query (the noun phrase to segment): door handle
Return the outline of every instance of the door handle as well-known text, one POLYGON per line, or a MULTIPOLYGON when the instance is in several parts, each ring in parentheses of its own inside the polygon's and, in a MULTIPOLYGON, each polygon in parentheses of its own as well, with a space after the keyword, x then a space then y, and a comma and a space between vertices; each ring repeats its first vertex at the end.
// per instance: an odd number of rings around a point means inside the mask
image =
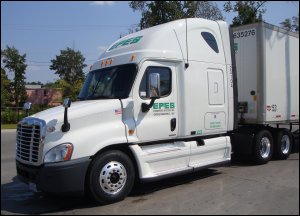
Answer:
POLYGON ((172 118, 174 119, 171 119, 170 125, 171 129, 171 131, 174 131, 176 128, 176 118, 172 118))

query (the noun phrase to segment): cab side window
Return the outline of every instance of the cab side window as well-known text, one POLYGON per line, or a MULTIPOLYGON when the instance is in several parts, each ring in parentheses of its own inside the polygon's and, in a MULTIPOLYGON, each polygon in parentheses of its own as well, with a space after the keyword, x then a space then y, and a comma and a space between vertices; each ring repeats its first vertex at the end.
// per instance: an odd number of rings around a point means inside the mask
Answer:
POLYGON ((219 53, 219 51, 216 39, 215 38, 211 33, 207 32, 202 32, 201 34, 204 39, 209 46, 217 53, 219 53))
POLYGON ((148 82, 149 74, 154 73, 159 73, 160 75, 160 89, 161 97, 165 97, 171 94, 171 71, 169 68, 163 67, 158 67, 150 66, 152 67, 148 67, 145 72, 142 79, 139 90, 139 94, 142 99, 147 99, 149 98, 149 94, 147 86, 148 86, 149 80, 148 82))

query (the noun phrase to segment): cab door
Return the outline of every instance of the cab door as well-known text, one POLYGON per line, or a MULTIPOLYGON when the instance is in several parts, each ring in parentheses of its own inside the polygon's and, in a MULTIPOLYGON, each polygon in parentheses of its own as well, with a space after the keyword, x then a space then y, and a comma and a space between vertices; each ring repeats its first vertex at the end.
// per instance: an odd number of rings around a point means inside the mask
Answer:
POLYGON ((175 63, 169 62, 145 61, 140 68, 134 88, 133 95, 135 103, 134 106, 134 116, 136 124, 136 130, 137 136, 140 142, 171 139, 177 137, 178 127, 177 90, 176 86, 177 84, 175 63), (141 107, 143 103, 150 104, 151 101, 148 90, 149 76, 152 73, 156 73, 160 74, 160 98, 156 99, 149 111, 143 112, 141 107))

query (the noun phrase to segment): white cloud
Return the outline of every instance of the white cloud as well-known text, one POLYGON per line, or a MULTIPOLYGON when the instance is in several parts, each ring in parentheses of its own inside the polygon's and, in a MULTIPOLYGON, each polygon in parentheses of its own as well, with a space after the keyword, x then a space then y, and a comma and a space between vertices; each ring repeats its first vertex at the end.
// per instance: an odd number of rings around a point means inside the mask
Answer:
POLYGON ((107 6, 105 5, 109 6, 113 5, 117 2, 113 1, 92 1, 94 2, 90 3, 90 5, 94 5, 105 6, 107 6))

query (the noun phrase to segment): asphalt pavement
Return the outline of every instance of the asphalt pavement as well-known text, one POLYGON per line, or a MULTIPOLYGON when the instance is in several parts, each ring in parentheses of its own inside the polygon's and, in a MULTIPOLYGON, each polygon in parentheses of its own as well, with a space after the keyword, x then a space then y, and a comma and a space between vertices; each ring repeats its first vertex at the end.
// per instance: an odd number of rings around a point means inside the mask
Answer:
POLYGON ((249 214, 253 215, 260 214, 293 215, 299 215, 299 153, 295 153, 290 156, 288 160, 282 161, 270 161, 268 164, 257 166, 252 165, 245 160, 234 160, 229 167, 215 168, 176 177, 156 182, 136 185, 133 192, 124 200, 120 202, 108 205, 100 206, 83 197, 49 197, 39 193, 32 193, 26 184, 22 183, 16 178, 15 159, 15 130, 1 130, 1 214, 102 214, 106 215, 111 214, 134 214, 138 215, 149 214, 181 214, 185 215, 192 214, 220 214, 224 215, 233 214, 249 214))

